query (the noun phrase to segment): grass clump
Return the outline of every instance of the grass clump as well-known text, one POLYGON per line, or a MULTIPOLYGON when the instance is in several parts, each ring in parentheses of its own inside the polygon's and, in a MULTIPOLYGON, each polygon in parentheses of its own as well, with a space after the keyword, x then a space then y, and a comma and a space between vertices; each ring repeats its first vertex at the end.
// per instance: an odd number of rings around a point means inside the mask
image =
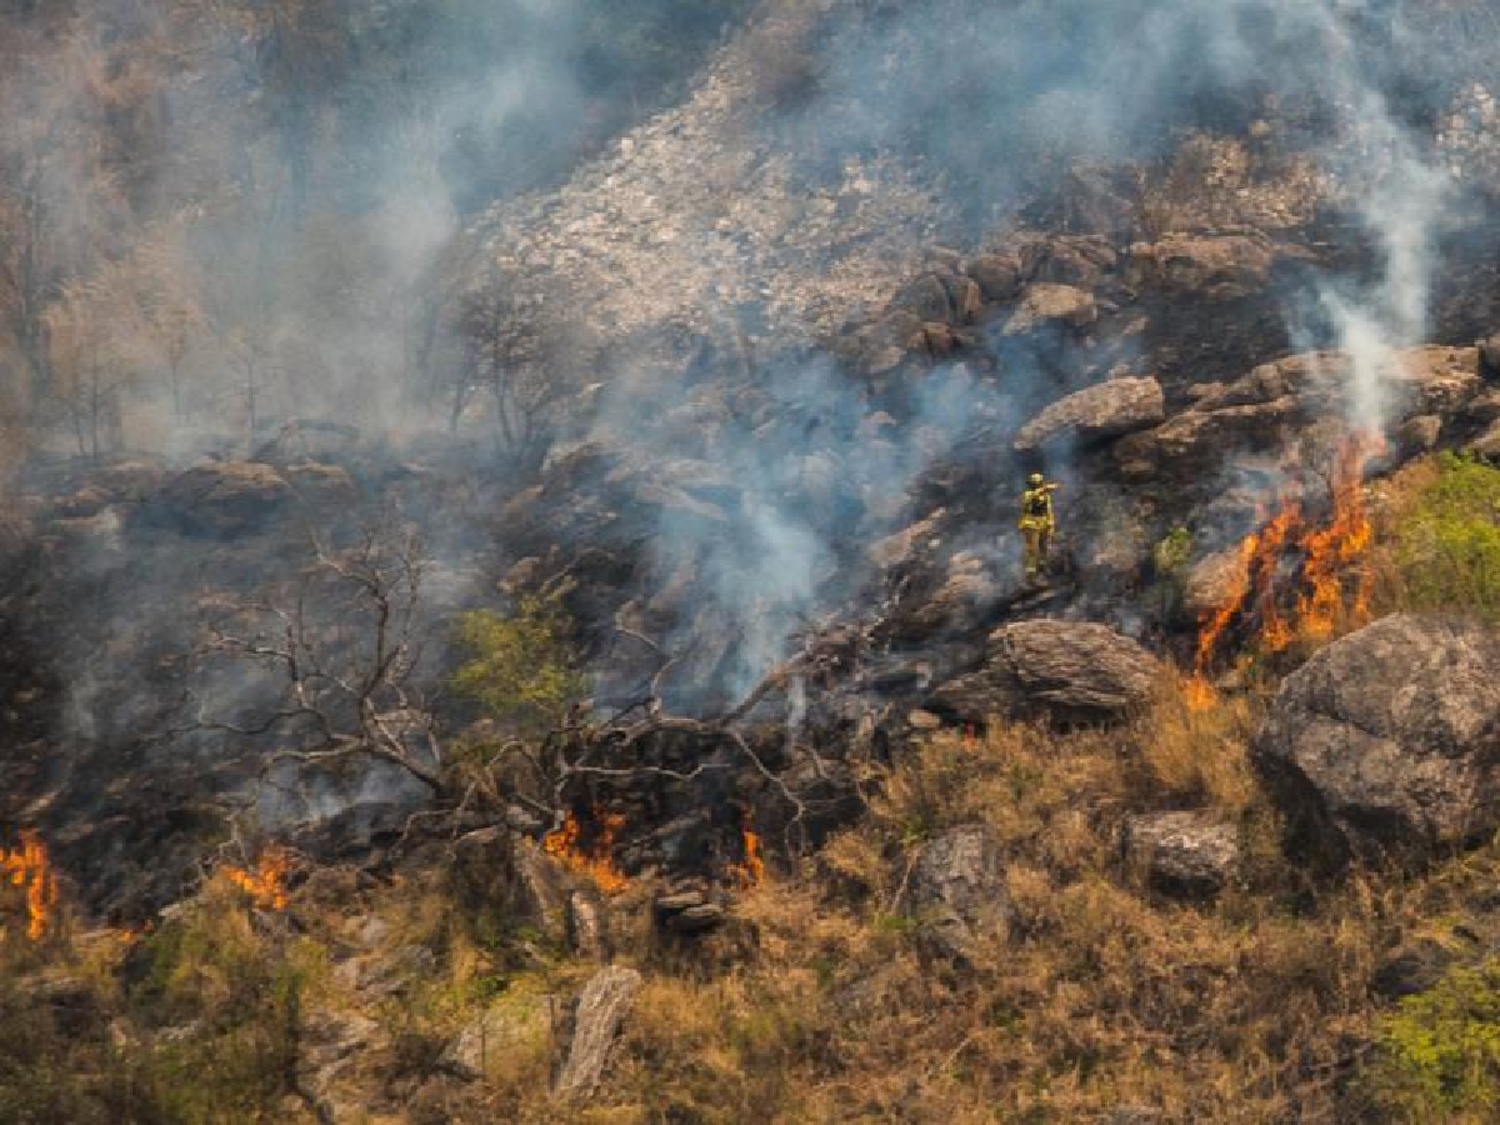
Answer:
POLYGON ((1380 544, 1375 553, 1378 599, 1384 608, 1441 611, 1457 609, 1500 623, 1500 470, 1482 461, 1447 451, 1430 460, 1408 467, 1392 481, 1387 507, 1380 522, 1380 544))

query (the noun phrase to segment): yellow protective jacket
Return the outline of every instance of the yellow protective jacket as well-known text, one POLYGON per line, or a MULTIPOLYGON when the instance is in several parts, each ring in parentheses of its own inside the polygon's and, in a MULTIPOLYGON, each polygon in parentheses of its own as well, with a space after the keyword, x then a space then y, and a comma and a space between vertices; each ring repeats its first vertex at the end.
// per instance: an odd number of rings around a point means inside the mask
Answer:
POLYGON ((1053 530, 1055 522, 1051 492, 1056 486, 1050 485, 1043 486, 1023 492, 1020 519, 1017 526, 1023 530, 1037 529, 1044 530, 1053 530))

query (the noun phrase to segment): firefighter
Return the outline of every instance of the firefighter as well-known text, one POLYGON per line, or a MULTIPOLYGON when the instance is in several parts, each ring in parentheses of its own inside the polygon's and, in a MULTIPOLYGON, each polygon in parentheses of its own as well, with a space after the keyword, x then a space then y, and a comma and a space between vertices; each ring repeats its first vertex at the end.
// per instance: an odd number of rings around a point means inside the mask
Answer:
POLYGON ((1029 487, 1022 493, 1021 514, 1018 524, 1023 540, 1025 577, 1028 582, 1036 582, 1044 576, 1047 567, 1055 525, 1055 517, 1051 493, 1061 487, 1058 483, 1047 483, 1041 473, 1032 473, 1028 481, 1029 487))

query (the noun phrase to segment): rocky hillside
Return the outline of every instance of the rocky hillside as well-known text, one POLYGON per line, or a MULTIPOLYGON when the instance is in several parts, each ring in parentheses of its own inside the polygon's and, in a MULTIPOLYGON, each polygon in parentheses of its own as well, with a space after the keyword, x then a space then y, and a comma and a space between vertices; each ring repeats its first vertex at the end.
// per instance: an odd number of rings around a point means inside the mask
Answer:
MULTIPOLYGON (((770 0, 716 51, 679 102, 636 124, 554 190, 497 201, 446 250, 427 359, 446 363, 433 415, 365 427, 311 416, 258 425, 208 458, 102 449, 16 448, 0 539, 0 1122, 864 1121, 1483 1121, 1500 1098, 1496 1057, 1500 513, 1500 120, 1483 47, 1488 5, 1168 4, 1146 22, 1109 4, 770 0), (1057 484, 1058 535, 1041 576, 1024 575, 1016 523, 1023 481, 1038 471, 1057 484)), ((240 361, 253 415, 255 356, 240 361)))

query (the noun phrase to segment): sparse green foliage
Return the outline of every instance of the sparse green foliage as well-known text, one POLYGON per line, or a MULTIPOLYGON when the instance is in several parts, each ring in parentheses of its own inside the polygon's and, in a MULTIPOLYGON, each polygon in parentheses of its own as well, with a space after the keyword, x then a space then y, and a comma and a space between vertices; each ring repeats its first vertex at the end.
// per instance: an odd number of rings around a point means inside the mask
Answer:
POLYGON ((1376 1052, 1364 1075, 1364 1085, 1382 1120, 1421 1122, 1493 1121, 1500 1112, 1500 960, 1491 959, 1476 967, 1461 966, 1450 970, 1432 990, 1402 1000, 1399 1010, 1380 1021, 1376 1052))
POLYGON ((569 644, 563 619, 554 603, 535 597, 520 598, 512 613, 504 614, 491 610, 475 610, 460 617, 456 639, 469 658, 455 671, 452 682, 455 691, 481 704, 490 717, 534 731, 556 725, 569 707, 584 695, 585 683, 569 644))
POLYGON ((1452 610, 1456 607, 1500 621, 1500 470, 1481 461, 1446 452, 1438 458, 1436 476, 1425 482, 1392 515, 1386 579, 1389 600, 1406 609, 1452 610))

